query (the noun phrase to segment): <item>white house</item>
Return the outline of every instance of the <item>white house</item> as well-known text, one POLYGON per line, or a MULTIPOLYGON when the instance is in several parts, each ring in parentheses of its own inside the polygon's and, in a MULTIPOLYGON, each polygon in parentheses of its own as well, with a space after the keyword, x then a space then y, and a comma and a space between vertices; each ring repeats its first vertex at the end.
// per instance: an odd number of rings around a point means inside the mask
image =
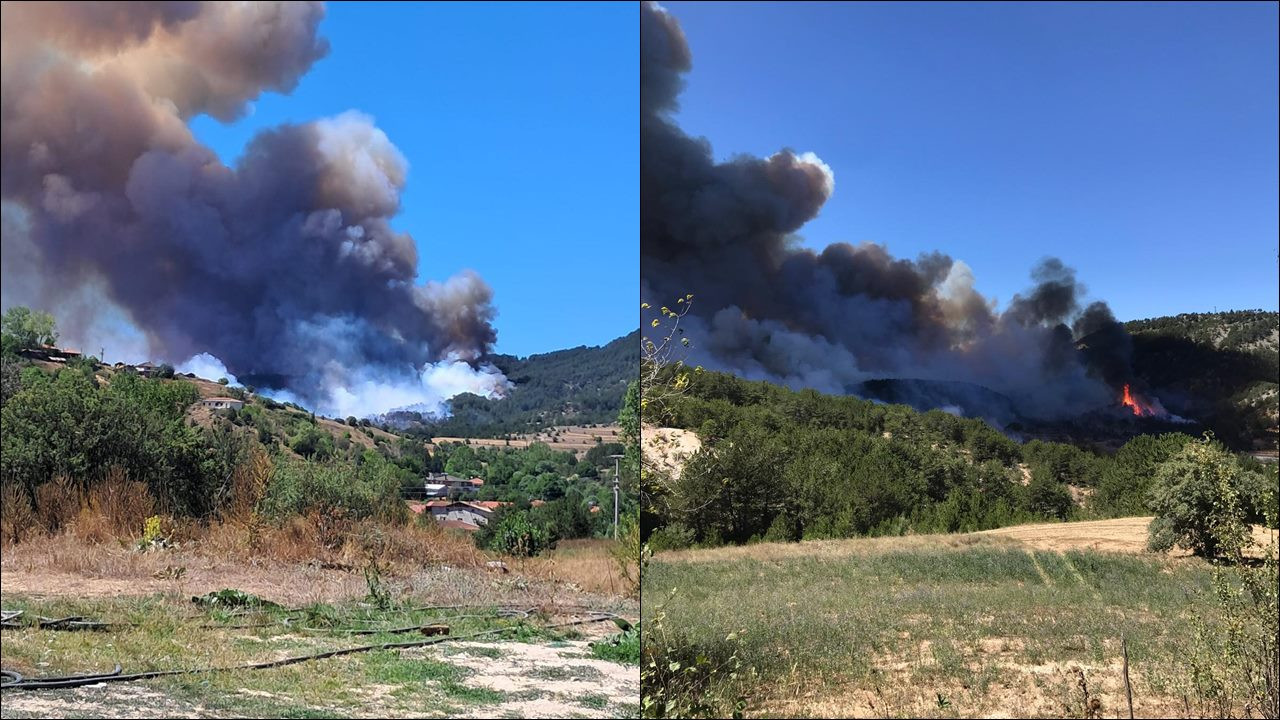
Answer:
POLYGON ((200 404, 211 409, 233 409, 237 410, 242 409, 245 403, 241 400, 235 398, 225 397, 213 397, 201 399, 200 404))
POLYGON ((437 522, 445 523, 450 521, 466 523, 478 527, 487 524, 498 508, 509 503, 494 501, 478 501, 472 502, 462 501, 434 500, 426 503, 426 509, 430 512, 437 522))

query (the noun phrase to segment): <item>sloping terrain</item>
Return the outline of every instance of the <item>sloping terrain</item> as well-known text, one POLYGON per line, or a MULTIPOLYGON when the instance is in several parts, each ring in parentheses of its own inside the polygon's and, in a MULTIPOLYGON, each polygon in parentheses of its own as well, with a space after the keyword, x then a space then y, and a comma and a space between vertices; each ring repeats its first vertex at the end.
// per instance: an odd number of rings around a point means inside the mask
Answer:
POLYGON ((590 425, 615 422, 629 384, 637 378, 639 363, 639 330, 601 346, 574 348, 520 358, 507 355, 497 355, 491 359, 514 385, 504 398, 488 399, 470 394, 458 395, 450 401, 450 418, 434 419, 415 413, 388 413, 384 419, 388 422, 421 434, 449 437, 496 437, 534 432, 555 426, 590 425))

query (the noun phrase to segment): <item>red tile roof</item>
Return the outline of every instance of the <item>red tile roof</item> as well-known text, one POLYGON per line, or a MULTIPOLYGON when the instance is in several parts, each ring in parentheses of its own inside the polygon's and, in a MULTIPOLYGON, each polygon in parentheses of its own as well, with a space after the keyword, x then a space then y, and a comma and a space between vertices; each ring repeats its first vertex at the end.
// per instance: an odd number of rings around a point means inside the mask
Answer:
POLYGON ((473 501, 465 503, 466 504, 492 511, 502 506, 511 504, 510 502, 494 501, 473 501))
POLYGON ((428 506, 428 503, 412 502, 407 503, 409 510, 416 514, 422 514, 428 506))
POLYGON ((538 507, 544 505, 546 501, 539 499, 531 500, 530 505, 533 507, 538 507))

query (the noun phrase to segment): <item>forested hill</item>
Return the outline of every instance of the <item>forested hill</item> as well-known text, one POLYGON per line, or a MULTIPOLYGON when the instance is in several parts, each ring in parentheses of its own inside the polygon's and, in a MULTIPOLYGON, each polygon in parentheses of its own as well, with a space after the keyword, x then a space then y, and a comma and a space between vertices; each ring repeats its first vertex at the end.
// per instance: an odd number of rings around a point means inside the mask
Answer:
POLYGON ((1276 447, 1275 429, 1280 419, 1280 386, 1276 383, 1280 372, 1280 312, 1249 310, 1211 313, 1193 313, 1126 322, 1125 326, 1134 338, 1134 372, 1156 390, 1167 407, 1180 414, 1204 422, 1234 446, 1276 447))
MULTIPOLYGON (((1137 435, 1112 454, 1036 438, 1020 444, 980 420, 953 416, 937 409, 921 413, 907 406, 788 388, 716 372, 691 373, 685 387, 645 415, 650 424, 695 431, 701 443, 675 476, 653 467, 653 489, 642 511, 642 527, 655 550, 688 546, 881 534, 972 531, 1048 519, 1095 519, 1146 514, 1155 468, 1181 450, 1193 437, 1152 424, 1153 434, 1137 435)), ((1275 487, 1276 468, 1243 456, 1240 494, 1252 517, 1261 517, 1268 486, 1275 487)))
POLYGON ((1280 312, 1257 310, 1246 310, 1209 313, 1192 313, 1130 321, 1125 324, 1126 329, 1133 335, 1144 338, 1161 337, 1172 337, 1185 339, 1221 350, 1244 352, 1275 357, 1280 347, 1280 312))
POLYGON ((508 433, 528 432, 555 425, 609 423, 616 421, 628 384, 637 378, 639 364, 639 330, 601 346, 583 346, 520 358, 509 355, 497 355, 491 359, 515 386, 505 398, 492 400, 471 394, 457 395, 451 402, 451 417, 434 421, 412 413, 395 413, 385 418, 390 422, 439 436, 492 437, 508 433))

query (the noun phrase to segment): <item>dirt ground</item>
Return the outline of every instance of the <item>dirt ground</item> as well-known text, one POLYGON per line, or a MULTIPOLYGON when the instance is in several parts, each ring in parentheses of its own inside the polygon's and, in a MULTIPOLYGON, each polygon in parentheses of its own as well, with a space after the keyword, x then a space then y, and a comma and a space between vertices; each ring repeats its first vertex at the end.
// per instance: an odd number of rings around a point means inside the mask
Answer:
MULTIPOLYGON (((464 713, 448 713, 453 717, 480 718, 510 717, 527 718, 613 717, 638 715, 639 668, 592 658, 588 639, 546 644, 461 642, 449 645, 403 651, 402 657, 445 661, 469 670, 468 685, 497 691, 502 697, 501 702, 469 706, 464 713), (494 657, 494 647, 501 647, 501 655, 494 657)), ((52 718, 67 717, 132 718, 143 716, 189 718, 248 717, 210 708, 199 702, 180 700, 158 688, 139 683, 100 684, 72 690, 5 693, 0 718, 52 718)), ((395 685, 370 685, 363 688, 368 696, 359 717, 413 717, 390 701, 395 685)), ((247 690, 242 692, 261 696, 268 693, 247 690)))
MULTIPOLYGON (((362 572, 256 558, 251 561, 223 558, 195 547, 141 554, 112 544, 89 546, 68 535, 5 548, 0 564, 3 597, 36 599, 162 597, 189 605, 190 597, 225 588, 236 588, 290 607, 359 600, 369 591, 362 572), (173 580, 172 568, 183 568, 180 576, 173 580)), ((559 641, 448 642, 411 652, 456 666, 466 675, 466 687, 492 691, 502 701, 489 704, 471 702, 461 709, 444 706, 436 716, 495 717, 638 717, 639 667, 594 658, 588 643, 618 631, 611 621, 576 626, 581 636, 559 641)), ((571 618, 572 608, 607 610, 638 621, 638 601, 593 590, 573 574, 562 575, 592 559, 593 553, 577 549, 590 557, 547 558, 524 575, 516 562, 511 573, 493 573, 481 568, 433 564, 384 580, 395 596, 441 605, 517 604, 544 609, 552 622, 571 618)), ((173 693, 160 680, 137 683, 110 684, 65 691, 5 692, 0 712, 2 718, 49 717, 242 717, 211 701, 217 692, 173 693)), ((414 714, 405 709, 405 687, 364 682, 359 692, 369 692, 368 702, 360 704, 359 717, 431 716, 434 706, 414 714)), ((290 702, 289 695, 261 699, 275 706, 290 702)), ((336 716, 352 716, 350 705, 330 708, 336 716)))
POLYGON ((653 470, 668 475, 672 478, 678 478, 685 464, 701 447, 701 442, 695 432, 688 430, 650 426, 642 426, 642 448, 645 460, 653 470))

